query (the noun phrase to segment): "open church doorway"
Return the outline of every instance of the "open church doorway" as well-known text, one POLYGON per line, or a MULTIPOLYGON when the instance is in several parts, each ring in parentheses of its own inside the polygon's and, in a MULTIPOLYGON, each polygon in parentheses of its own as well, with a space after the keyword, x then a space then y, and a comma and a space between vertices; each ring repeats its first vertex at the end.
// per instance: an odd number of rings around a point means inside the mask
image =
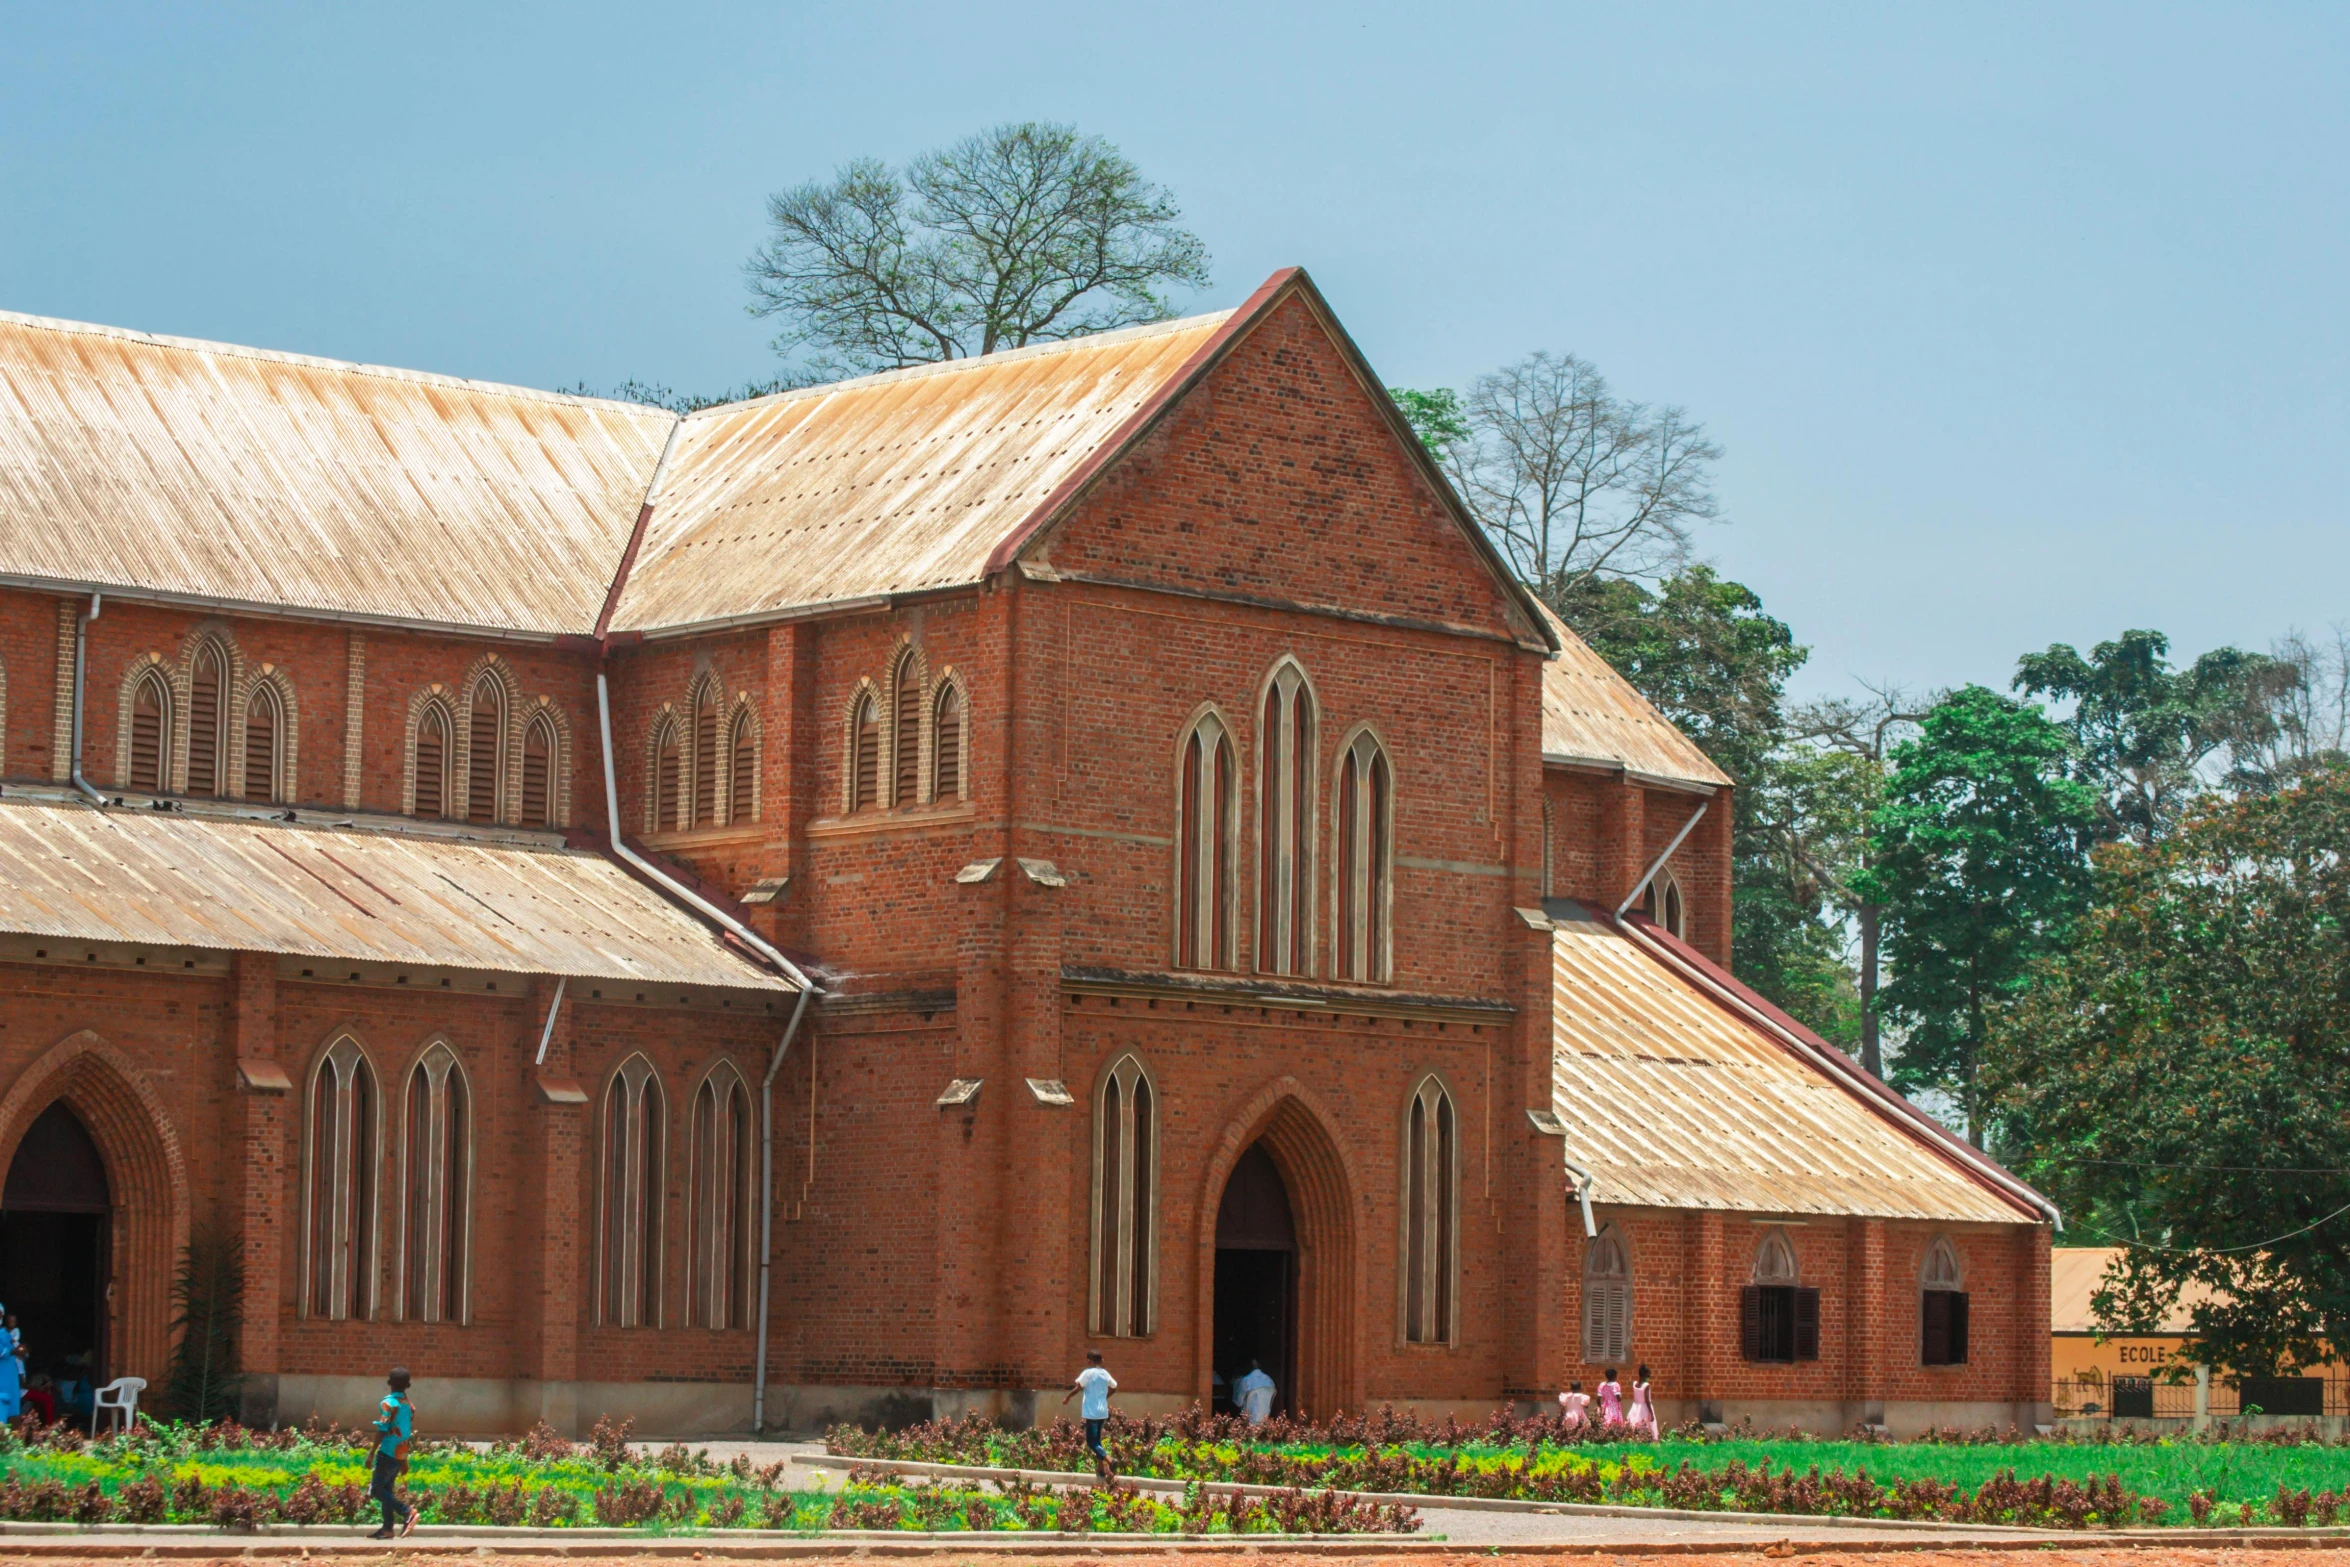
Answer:
POLYGON ((107 1381, 106 1296, 110 1270, 111 1196, 103 1161, 87 1128, 63 1101, 51 1104, 25 1131, 0 1189, 0 1304, 17 1317, 29 1373, 42 1373, 60 1383, 107 1381))
POLYGON ((1232 1412, 1231 1387, 1256 1361, 1275 1382, 1274 1414, 1291 1410, 1293 1373, 1296 1365, 1299 1276, 1296 1231, 1287 1187, 1261 1141, 1242 1152, 1227 1181, 1217 1214, 1213 1311, 1214 1398, 1218 1412, 1232 1412))

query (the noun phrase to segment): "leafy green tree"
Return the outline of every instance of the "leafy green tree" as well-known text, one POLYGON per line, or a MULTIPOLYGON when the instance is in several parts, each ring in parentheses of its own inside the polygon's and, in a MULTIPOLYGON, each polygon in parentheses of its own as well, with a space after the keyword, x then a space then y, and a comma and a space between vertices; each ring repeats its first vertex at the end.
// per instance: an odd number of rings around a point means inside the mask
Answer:
POLYGON ((2014 688, 2024 694, 2072 700, 2068 726, 2076 746, 2076 775, 2098 792, 2101 837, 2148 843, 2168 830, 2190 798, 2205 786, 2201 768, 2239 747, 2255 754, 2276 736, 2276 704, 2301 681, 2300 671, 2277 659, 2226 647, 2207 652, 2183 671, 2169 665, 2167 637, 2152 630, 2129 630, 2117 640, 2097 644, 2086 659, 2068 644, 2020 658, 2014 688))
POLYGON ((1988 1119, 1979 1071, 1987 1014, 2023 986, 2032 963, 2055 949, 2083 908, 2089 885, 2087 851, 2097 820, 2097 800, 2067 773, 2074 751, 2064 731, 2037 708, 1971 684, 1946 696, 1925 715, 1917 738, 1896 747, 1885 799, 1872 820, 1877 860, 1856 878, 1861 892, 1885 909, 1885 948, 1894 976, 1879 994, 1885 1012, 1909 1030, 1888 1080, 1905 1093, 1939 1092, 1956 1100, 1968 1137, 1981 1147, 1988 1119))
POLYGON ((1454 451, 1472 435, 1458 393, 1448 387, 1423 390, 1392 386, 1388 391, 1414 432, 1440 466, 1449 466, 1454 451))
POLYGON ((2019 1151, 2022 1171, 2072 1210, 2075 1229, 2101 1229, 2130 1248, 2097 1304, 2114 1331, 2148 1331, 2190 1282, 2225 1292, 2225 1299, 2193 1308, 2194 1358, 2250 1376, 2309 1366, 2350 1349, 2350 1025, 2350 771, 2334 765, 2269 796, 2201 801, 2169 837, 2100 852, 2095 909, 2080 922, 2070 949, 2047 956, 2023 993, 1994 1010, 1984 1080, 2001 1103, 2002 1141, 2019 1151))
POLYGON ((1001 125, 914 159, 902 173, 867 158, 842 166, 831 181, 811 181, 768 198, 769 239, 745 264, 753 314, 781 319, 777 353, 811 352, 811 366, 827 375, 942 361, 1164 319, 1172 313, 1168 289, 1206 287, 1210 260, 1201 240, 1182 226, 1179 205, 1109 142, 1066 125, 1025 122, 1001 125))

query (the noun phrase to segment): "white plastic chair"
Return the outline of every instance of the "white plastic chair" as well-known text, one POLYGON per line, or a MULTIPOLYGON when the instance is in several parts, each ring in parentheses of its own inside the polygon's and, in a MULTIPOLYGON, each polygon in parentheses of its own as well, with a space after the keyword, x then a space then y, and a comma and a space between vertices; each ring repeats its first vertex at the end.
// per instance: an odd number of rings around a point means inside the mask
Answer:
POLYGON ((90 1434, 95 1437, 100 1413, 106 1410, 118 1411, 122 1417, 124 1430, 135 1428, 139 1395, 147 1385, 146 1379, 126 1375, 94 1391, 90 1434))

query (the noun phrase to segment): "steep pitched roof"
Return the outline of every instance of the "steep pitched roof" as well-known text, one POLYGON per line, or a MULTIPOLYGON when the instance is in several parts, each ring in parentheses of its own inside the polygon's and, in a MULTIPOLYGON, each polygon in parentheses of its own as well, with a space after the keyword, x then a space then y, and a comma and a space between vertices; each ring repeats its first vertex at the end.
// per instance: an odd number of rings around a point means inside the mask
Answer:
POLYGON ((1733 780, 1545 605, 1537 605, 1561 649, 1543 670, 1543 750, 1546 763, 1618 768, 1634 776, 1710 788, 1731 787, 1733 780))
POLYGON ((101 587, 224 607, 264 607, 442 627, 550 635, 592 628, 674 417, 658 409, 0 312, 0 579, 70 588, 101 587))
POLYGON ((2035 1223, 2033 1209, 1887 1103, 1879 1103, 1729 1009, 1631 934, 1578 904, 1553 903, 1553 1109, 1566 1125, 1566 1158, 1590 1171, 1596 1202, 1658 1207, 2001 1223, 2035 1223))

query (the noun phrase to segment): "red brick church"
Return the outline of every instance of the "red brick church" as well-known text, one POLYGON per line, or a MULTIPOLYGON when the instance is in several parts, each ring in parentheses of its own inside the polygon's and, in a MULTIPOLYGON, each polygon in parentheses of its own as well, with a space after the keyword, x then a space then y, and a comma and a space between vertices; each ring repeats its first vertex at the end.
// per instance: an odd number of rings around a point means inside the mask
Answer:
POLYGON ((439 1429, 581 1428, 605 1412, 680 1434, 974 1410, 1046 1415, 1087 1348, 1102 1350, 1135 1411, 1210 1400, 1254 1358, 1292 1410, 1480 1411, 1647 1362, 1666 1418, 2029 1424, 2048 1399, 2049 1206, 1730 978, 1729 780, 1512 581, 1304 274, 1280 273, 1235 311, 789 393, 694 414, 0 314, 0 1299, 20 1317, 37 1372, 165 1375, 172 1278, 191 1239, 236 1249, 248 1418, 353 1417, 397 1358, 439 1429))

